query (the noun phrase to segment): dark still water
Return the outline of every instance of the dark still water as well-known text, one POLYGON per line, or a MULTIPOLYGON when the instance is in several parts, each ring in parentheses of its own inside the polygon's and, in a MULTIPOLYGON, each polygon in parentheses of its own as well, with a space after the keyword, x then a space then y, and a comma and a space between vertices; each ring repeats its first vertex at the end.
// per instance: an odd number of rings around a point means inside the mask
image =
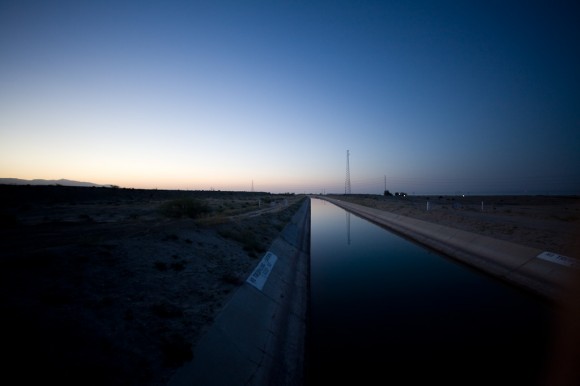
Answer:
POLYGON ((552 314, 548 305, 536 298, 440 256, 322 200, 313 199, 311 221, 311 323, 308 344, 308 384, 321 385, 331 382, 352 382, 356 384, 440 384, 539 385, 547 364, 552 314))

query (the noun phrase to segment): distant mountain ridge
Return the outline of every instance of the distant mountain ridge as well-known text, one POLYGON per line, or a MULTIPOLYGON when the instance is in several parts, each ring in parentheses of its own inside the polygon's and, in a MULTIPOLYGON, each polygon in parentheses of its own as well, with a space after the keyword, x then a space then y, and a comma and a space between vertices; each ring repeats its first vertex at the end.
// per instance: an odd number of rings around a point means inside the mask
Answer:
POLYGON ((14 178, 0 178, 0 184, 13 185, 53 185, 70 186, 93 187, 101 187, 106 185, 100 185, 89 182, 84 182, 64 179, 54 180, 37 179, 29 180, 14 178))

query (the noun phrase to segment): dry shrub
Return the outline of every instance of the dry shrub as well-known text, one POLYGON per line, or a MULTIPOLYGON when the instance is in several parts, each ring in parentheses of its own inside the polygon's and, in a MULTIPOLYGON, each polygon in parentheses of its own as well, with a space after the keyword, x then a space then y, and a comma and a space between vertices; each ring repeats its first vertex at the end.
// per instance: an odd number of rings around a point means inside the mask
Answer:
POLYGON ((210 212, 210 208, 205 202, 198 199, 190 198, 180 198, 174 200, 168 201, 161 205, 160 209, 163 214, 168 217, 175 218, 181 218, 185 217, 192 218, 196 218, 202 215, 210 212))

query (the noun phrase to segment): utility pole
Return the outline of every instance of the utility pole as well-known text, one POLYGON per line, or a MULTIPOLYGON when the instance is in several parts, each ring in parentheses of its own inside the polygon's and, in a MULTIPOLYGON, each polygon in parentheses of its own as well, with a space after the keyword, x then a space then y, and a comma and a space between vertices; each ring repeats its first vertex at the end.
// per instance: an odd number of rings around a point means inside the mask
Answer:
POLYGON ((351 194, 351 183, 350 178, 349 159, 349 150, 347 150, 346 172, 345 185, 345 194, 351 194))

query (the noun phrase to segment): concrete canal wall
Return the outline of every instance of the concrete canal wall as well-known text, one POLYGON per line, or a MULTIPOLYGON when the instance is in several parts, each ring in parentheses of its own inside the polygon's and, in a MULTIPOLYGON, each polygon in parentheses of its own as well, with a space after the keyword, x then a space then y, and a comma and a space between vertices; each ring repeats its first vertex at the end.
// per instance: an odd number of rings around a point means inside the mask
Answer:
POLYGON ((167 385, 171 386, 198 385, 247 385, 304 385, 304 370, 306 330, 309 289, 310 244, 310 199, 306 198, 301 206, 248 278, 226 305, 206 335, 204 335, 196 347, 193 360, 178 370, 167 385))
POLYGON ((524 288, 551 300, 558 300, 567 293, 571 281, 572 275, 576 275, 580 267, 580 260, 537 249, 445 226, 416 219, 327 197, 320 197, 354 214, 387 228, 412 240, 459 261, 501 279, 524 288))

